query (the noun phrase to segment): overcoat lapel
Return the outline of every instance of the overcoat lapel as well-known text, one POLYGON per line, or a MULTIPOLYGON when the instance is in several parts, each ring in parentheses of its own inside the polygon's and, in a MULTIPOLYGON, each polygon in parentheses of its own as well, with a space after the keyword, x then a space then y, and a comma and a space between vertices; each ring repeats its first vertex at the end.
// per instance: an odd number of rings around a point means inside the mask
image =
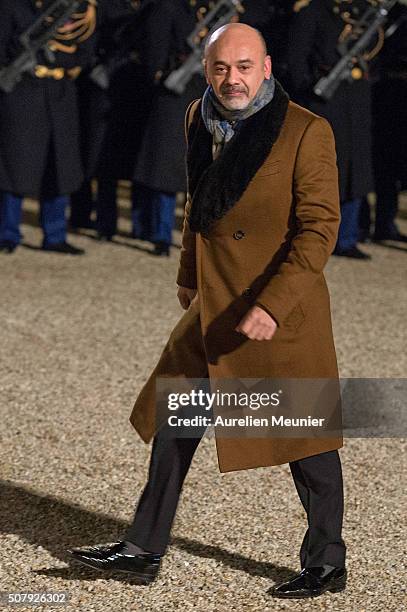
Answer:
POLYGON ((272 101, 261 110, 242 122, 240 129, 226 145, 220 155, 213 162, 212 155, 212 135, 207 131, 201 115, 201 102, 198 107, 188 132, 188 143, 187 162, 189 189, 192 200, 191 214, 189 220, 190 229, 195 232, 207 233, 213 223, 221 218, 239 201, 255 174, 264 163, 279 135, 286 115, 289 100, 288 96, 280 84, 276 81, 276 90, 272 101))

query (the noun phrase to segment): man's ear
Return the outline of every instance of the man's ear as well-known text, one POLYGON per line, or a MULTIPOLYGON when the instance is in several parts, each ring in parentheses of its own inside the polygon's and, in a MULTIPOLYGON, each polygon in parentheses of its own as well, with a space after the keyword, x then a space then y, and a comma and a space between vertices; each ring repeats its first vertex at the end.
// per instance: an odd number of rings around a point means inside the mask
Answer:
POLYGON ((203 65, 205 78, 208 85, 210 85, 209 77, 208 75, 208 71, 207 60, 205 59, 203 59, 203 65))
POLYGON ((265 57, 264 64, 264 74, 266 79, 270 79, 270 78, 272 71, 272 60, 270 55, 268 55, 265 57))

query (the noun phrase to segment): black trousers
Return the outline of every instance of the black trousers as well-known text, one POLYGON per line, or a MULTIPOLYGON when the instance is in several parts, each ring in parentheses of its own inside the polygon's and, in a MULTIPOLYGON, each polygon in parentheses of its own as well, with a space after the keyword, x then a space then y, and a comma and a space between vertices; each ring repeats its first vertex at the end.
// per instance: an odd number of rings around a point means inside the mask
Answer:
MULTIPOLYGON (((308 526, 300 551, 301 568, 327 564, 344 568, 346 548, 341 536, 343 515, 343 488, 341 466, 338 451, 331 451, 306 458, 290 463, 291 472, 299 496, 307 515, 308 526)), ((195 452, 204 433, 204 427, 200 436, 192 438, 170 437, 167 424, 156 435, 153 442, 148 481, 137 506, 133 522, 127 531, 124 538, 147 551, 159 554, 164 554, 169 541, 171 530, 183 484, 195 452)))

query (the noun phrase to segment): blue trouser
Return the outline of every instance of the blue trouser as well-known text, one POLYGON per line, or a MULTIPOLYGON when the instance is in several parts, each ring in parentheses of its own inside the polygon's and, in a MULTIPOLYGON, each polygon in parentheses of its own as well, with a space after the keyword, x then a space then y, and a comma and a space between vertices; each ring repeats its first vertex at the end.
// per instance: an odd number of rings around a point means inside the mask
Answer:
POLYGON ((132 211, 133 233, 135 237, 153 242, 154 243, 162 242, 170 245, 172 241, 172 231, 174 226, 176 194, 165 192, 159 192, 134 181, 132 195, 132 211))
MULTIPOLYGON (((40 222, 44 235, 43 246, 60 243, 66 241, 66 224, 65 211, 69 200, 68 196, 58 196, 51 198, 45 198, 40 200, 40 222)), ((21 221, 23 197, 6 192, 2 192, 0 199, 0 241, 9 241, 15 244, 19 244, 21 239, 19 227, 21 221)))
POLYGON ((346 250, 356 245, 359 237, 359 218, 362 199, 360 198, 341 202, 341 219, 336 247, 337 250, 346 250))

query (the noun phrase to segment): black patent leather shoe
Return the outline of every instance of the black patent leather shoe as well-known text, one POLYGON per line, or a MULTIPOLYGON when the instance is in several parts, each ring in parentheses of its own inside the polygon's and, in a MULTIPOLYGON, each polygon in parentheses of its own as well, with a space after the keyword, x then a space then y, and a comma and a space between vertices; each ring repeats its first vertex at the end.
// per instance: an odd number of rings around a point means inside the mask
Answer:
POLYGON ((45 251, 57 252, 57 253, 73 255, 82 255, 86 252, 83 249, 75 247, 67 242, 60 242, 62 243, 49 244, 42 247, 45 251))
POLYGON ((345 590, 347 573, 345 568, 340 568, 328 566, 330 569, 325 566, 321 567, 312 567, 303 569, 300 573, 289 581, 271 589, 269 592, 273 597, 279 598, 296 599, 317 597, 327 591, 334 593, 345 590))
POLYGON ((0 242, 0 252, 5 252, 3 253, 9 254, 13 253, 17 247, 17 244, 11 241, 7 240, 3 240, 1 241, 0 242))
POLYGON ((155 554, 142 554, 134 555, 123 553, 126 545, 123 541, 112 544, 103 546, 97 546, 86 549, 72 549, 67 551, 74 559, 86 565, 98 570, 116 572, 123 572, 129 574, 138 579, 141 584, 150 584, 156 577, 160 567, 161 555, 155 554))

